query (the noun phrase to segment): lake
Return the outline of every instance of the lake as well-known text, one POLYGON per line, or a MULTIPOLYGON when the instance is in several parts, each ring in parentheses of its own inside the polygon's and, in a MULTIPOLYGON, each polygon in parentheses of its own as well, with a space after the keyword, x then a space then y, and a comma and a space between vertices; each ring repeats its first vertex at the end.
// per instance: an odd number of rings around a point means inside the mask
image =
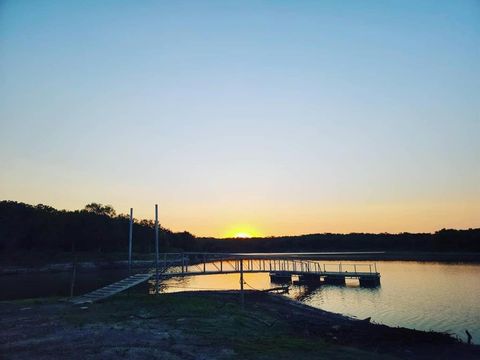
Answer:
MULTIPOLYGON (((480 264, 452 264, 424 262, 388 261, 376 261, 378 270, 381 274, 381 286, 376 288, 363 288, 358 285, 358 280, 347 280, 346 286, 330 285, 323 285, 315 287, 299 286, 292 286, 288 296, 311 306, 361 319, 371 317, 372 321, 392 326, 399 326, 424 330, 431 330, 454 333, 464 340, 466 339, 465 328, 472 334, 474 343, 480 344, 480 264)), ((239 289, 239 274, 229 274, 227 275, 206 275, 166 280, 164 291, 239 289)), ((269 275, 265 273, 244 275, 245 289, 266 289, 276 285, 270 283, 269 275)), ((338 264, 334 261, 320 261, 321 264, 338 264)), ((368 264, 370 262, 355 262, 368 264)))
MULTIPOLYGON (((377 261, 377 267, 381 275, 381 286, 376 288, 364 288, 359 286, 356 280, 347 281, 346 286, 330 285, 323 285, 315 287, 301 286, 292 286, 288 296, 311 306, 361 319, 371 317, 372 321, 392 326, 399 326, 424 330, 450 332, 465 340, 465 329, 469 330, 473 337, 473 342, 480 345, 480 264, 452 264, 424 262, 386 261, 377 261)), ((69 292, 70 273, 65 273, 5 275, 0 277, 1 300, 51 296, 67 296, 69 292)), ((164 292, 182 291, 239 289, 239 274, 226 275, 206 275, 170 279, 164 282, 162 288, 164 292)), ((78 273, 76 285, 76 293, 81 294, 125 277, 128 272, 116 270, 103 270, 95 272, 78 273)), ((244 274, 245 289, 267 289, 277 285, 271 283, 268 273, 244 274)), ((134 291, 148 292, 148 284, 137 287, 134 291)), ((337 264, 338 261, 320 261, 321 264, 337 264)))

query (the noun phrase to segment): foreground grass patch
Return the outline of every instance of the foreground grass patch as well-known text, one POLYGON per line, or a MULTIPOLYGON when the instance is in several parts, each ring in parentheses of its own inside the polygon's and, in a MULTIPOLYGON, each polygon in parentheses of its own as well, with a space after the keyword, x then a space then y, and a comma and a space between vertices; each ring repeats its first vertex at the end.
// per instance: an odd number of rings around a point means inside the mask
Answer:
POLYGON ((91 304, 84 311, 80 308, 68 309, 62 314, 65 320, 75 326, 81 326, 95 324, 119 325, 128 326, 129 322, 149 324, 158 321, 172 329, 179 331, 187 336, 194 337, 203 343, 232 349, 237 357, 263 359, 293 357, 300 359, 322 358, 365 359, 380 358, 374 353, 329 343, 317 336, 302 333, 282 316, 278 316, 280 311, 271 304, 259 303, 247 297, 246 306, 242 307, 236 296, 232 295, 177 293, 157 296, 133 295, 120 295, 102 303, 91 304))

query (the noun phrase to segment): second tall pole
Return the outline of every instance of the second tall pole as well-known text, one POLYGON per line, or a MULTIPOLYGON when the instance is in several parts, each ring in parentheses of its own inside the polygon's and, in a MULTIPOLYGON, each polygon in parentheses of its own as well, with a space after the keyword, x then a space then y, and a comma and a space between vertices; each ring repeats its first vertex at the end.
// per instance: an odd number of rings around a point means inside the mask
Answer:
POLYGON ((156 203, 155 208, 155 263, 156 277, 155 288, 155 292, 158 296, 159 292, 159 234, 158 213, 158 206, 156 203))
POLYGON ((129 229, 129 253, 128 258, 129 272, 129 276, 131 276, 132 256, 132 252, 133 232, 133 208, 130 208, 130 212, 129 229))

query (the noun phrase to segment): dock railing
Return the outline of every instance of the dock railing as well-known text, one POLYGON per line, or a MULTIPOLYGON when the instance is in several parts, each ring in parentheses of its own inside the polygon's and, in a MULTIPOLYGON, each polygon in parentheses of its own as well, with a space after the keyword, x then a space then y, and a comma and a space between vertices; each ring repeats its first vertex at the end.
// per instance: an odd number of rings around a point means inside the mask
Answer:
POLYGON ((254 254, 232 253, 204 253, 191 252, 187 253, 166 253, 160 254, 159 261, 159 266, 163 269, 162 276, 179 276, 209 274, 237 273, 241 271, 246 273, 257 272, 283 273, 298 274, 332 275, 336 274, 351 277, 374 275, 379 275, 375 263, 327 263, 314 260, 306 260, 280 254, 254 254))

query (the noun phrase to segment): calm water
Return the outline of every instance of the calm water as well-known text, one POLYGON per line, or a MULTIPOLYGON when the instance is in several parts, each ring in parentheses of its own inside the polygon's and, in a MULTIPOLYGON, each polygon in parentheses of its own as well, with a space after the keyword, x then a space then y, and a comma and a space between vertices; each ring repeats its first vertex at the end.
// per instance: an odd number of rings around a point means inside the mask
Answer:
MULTIPOLYGON (((480 344, 480 265, 401 262, 377 262, 378 269, 382 276, 380 287, 372 289, 358 287, 358 281, 353 280, 345 286, 324 285, 316 288, 310 288, 303 286, 292 286, 289 296, 314 307, 359 318, 371 317, 373 321, 393 326, 400 326, 425 330, 447 331, 457 334, 461 339, 465 339, 465 328, 471 332, 475 343, 480 344)), ((18 275, 0 276, 0 300, 51 296, 67 296, 69 292, 70 273, 55 273, 57 274, 18 275)), ((239 289, 239 274, 209 275, 197 276, 181 279, 170 279, 164 283, 163 291, 168 292, 192 290, 239 289)), ((125 277, 128 272, 115 270, 104 270, 96 272, 78 273, 75 293, 80 294, 125 277)), ((268 274, 245 274, 246 289, 266 289, 277 285, 271 284, 268 274)), ((145 284, 138 287, 136 291, 147 292, 149 287, 145 284)), ((336 262, 321 261, 327 264, 336 262)))
MULTIPOLYGON (((358 286, 358 280, 347 281, 347 286, 324 285, 314 288, 302 286, 292 286, 289 296, 312 306, 333 312, 340 313, 361 319, 371 317, 374 322, 423 330, 430 330, 450 332, 456 334, 462 339, 466 339, 465 329, 469 330, 473 337, 474 343, 480 344, 480 265, 403 262, 377 262, 378 270, 381 274, 381 286, 377 288, 362 288, 358 286)), ((198 276, 182 279, 171 279, 166 282, 167 288, 163 290, 169 292, 175 291, 211 289, 239 289, 239 274, 213 275, 198 276)), ((272 287, 268 274, 245 274, 246 288, 265 289, 272 287)), ((335 262, 322 261, 322 263, 339 263, 335 262)))

